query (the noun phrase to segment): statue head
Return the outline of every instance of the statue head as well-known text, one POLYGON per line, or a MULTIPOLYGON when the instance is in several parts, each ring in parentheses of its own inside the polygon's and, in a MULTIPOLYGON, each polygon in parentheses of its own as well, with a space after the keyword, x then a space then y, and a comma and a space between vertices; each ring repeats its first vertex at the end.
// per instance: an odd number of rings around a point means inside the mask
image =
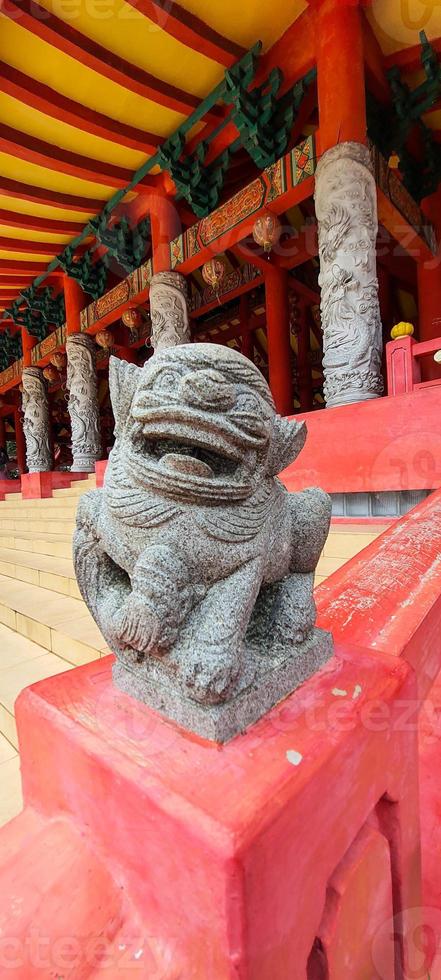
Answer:
POLYGON ((288 422, 277 415, 269 387, 258 369, 245 357, 229 347, 211 344, 186 344, 157 351, 142 369, 112 357, 110 364, 110 390, 116 425, 116 442, 110 458, 109 479, 114 467, 118 468, 119 484, 123 478, 127 488, 141 487, 183 501, 215 505, 248 498, 263 480, 274 476, 295 459, 306 441, 305 423, 288 422))

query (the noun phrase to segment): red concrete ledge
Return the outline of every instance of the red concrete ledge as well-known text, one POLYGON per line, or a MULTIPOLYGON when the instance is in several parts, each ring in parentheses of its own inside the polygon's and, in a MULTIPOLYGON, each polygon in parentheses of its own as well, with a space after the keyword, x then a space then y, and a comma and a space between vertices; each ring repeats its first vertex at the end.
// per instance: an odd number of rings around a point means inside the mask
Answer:
POLYGON ((96 486, 100 488, 103 486, 105 473, 107 467, 108 461, 107 459, 99 461, 95 464, 96 482, 96 486))
POLYGON ((441 487, 441 385, 393 397, 385 397, 366 402, 318 411, 295 416, 296 421, 305 420, 308 428, 308 438, 299 458, 281 474, 281 479, 290 491, 317 484, 330 493, 342 493, 436 489, 441 487))
POLYGON ((323 628, 331 631, 337 643, 347 641, 371 650, 374 655, 381 652, 406 659, 416 672, 421 697, 426 696, 441 667, 441 490, 434 493, 407 515, 396 522, 376 540, 321 584, 315 591, 319 624, 323 628))
POLYGON ((13 493, 19 493, 21 489, 21 479, 15 480, 0 480, 0 500, 4 500, 6 494, 13 493))
POLYGON ((21 476, 21 490, 23 499, 35 499, 48 498, 52 497, 53 490, 58 489, 68 489, 74 481, 87 479, 88 473, 75 473, 55 471, 47 471, 49 472, 28 473, 21 476))

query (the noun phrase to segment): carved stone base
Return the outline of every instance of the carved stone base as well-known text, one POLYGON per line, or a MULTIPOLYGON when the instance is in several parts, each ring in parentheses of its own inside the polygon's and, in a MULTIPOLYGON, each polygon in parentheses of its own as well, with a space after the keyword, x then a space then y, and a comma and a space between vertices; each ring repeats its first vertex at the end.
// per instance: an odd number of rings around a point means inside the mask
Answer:
MULTIPOLYGON (((133 672, 119 661, 113 667, 114 684, 122 691, 145 703, 165 717, 204 738, 221 743, 227 742, 254 724, 275 705, 289 695, 321 668, 333 656, 333 642, 330 634, 316 628, 310 639, 297 646, 292 645, 270 656, 258 654, 254 651, 248 652, 248 666, 254 672, 257 663, 257 670, 252 683, 246 683, 236 697, 224 704, 210 706, 203 705, 185 696, 175 679, 157 658, 148 658, 145 663, 145 670, 141 673, 138 664, 133 672)), ((245 665, 244 676, 248 673, 245 665)))

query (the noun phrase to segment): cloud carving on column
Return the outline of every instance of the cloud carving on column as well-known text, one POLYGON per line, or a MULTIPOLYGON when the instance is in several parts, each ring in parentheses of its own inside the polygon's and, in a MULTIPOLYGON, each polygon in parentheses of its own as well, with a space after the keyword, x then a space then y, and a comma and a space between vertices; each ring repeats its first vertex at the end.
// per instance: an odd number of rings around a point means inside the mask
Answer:
POLYGON ((326 152, 317 166, 316 177, 315 203, 319 236, 321 311, 324 350, 323 367, 325 377, 324 390, 326 403, 329 407, 379 397, 383 390, 383 380, 381 375, 382 329, 379 304, 376 262, 376 243, 378 228, 376 184, 371 170, 369 150, 361 144, 348 142, 336 146, 326 152))
POLYGON ((49 436, 49 416, 47 390, 47 386, 41 369, 37 367, 24 368, 22 375, 23 395, 22 394, 23 423, 26 445, 26 463, 30 473, 50 471, 52 466, 52 455, 49 436))

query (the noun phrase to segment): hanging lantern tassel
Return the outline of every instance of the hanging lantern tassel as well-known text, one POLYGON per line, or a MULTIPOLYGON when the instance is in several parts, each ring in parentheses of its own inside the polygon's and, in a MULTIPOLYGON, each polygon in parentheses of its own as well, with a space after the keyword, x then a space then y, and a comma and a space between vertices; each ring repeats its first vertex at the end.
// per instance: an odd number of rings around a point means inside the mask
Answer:
POLYGON ((99 346, 105 349, 110 349, 114 344, 114 340, 112 332, 110 330, 104 329, 105 330, 98 331, 95 335, 95 340, 98 345, 99 346))
POLYGON ((51 363, 59 372, 65 369, 67 361, 66 355, 62 352, 57 352, 52 355, 50 364, 51 363))
POLYGON ((204 282, 211 286, 215 293, 220 305, 219 291, 219 287, 225 275, 225 263, 219 258, 214 258, 205 263, 202 269, 202 275, 204 282))
POLYGON ((280 239, 282 228, 279 218, 270 211, 255 220, 253 231, 253 236, 254 240, 259 246, 263 247, 265 253, 269 254, 280 239))

